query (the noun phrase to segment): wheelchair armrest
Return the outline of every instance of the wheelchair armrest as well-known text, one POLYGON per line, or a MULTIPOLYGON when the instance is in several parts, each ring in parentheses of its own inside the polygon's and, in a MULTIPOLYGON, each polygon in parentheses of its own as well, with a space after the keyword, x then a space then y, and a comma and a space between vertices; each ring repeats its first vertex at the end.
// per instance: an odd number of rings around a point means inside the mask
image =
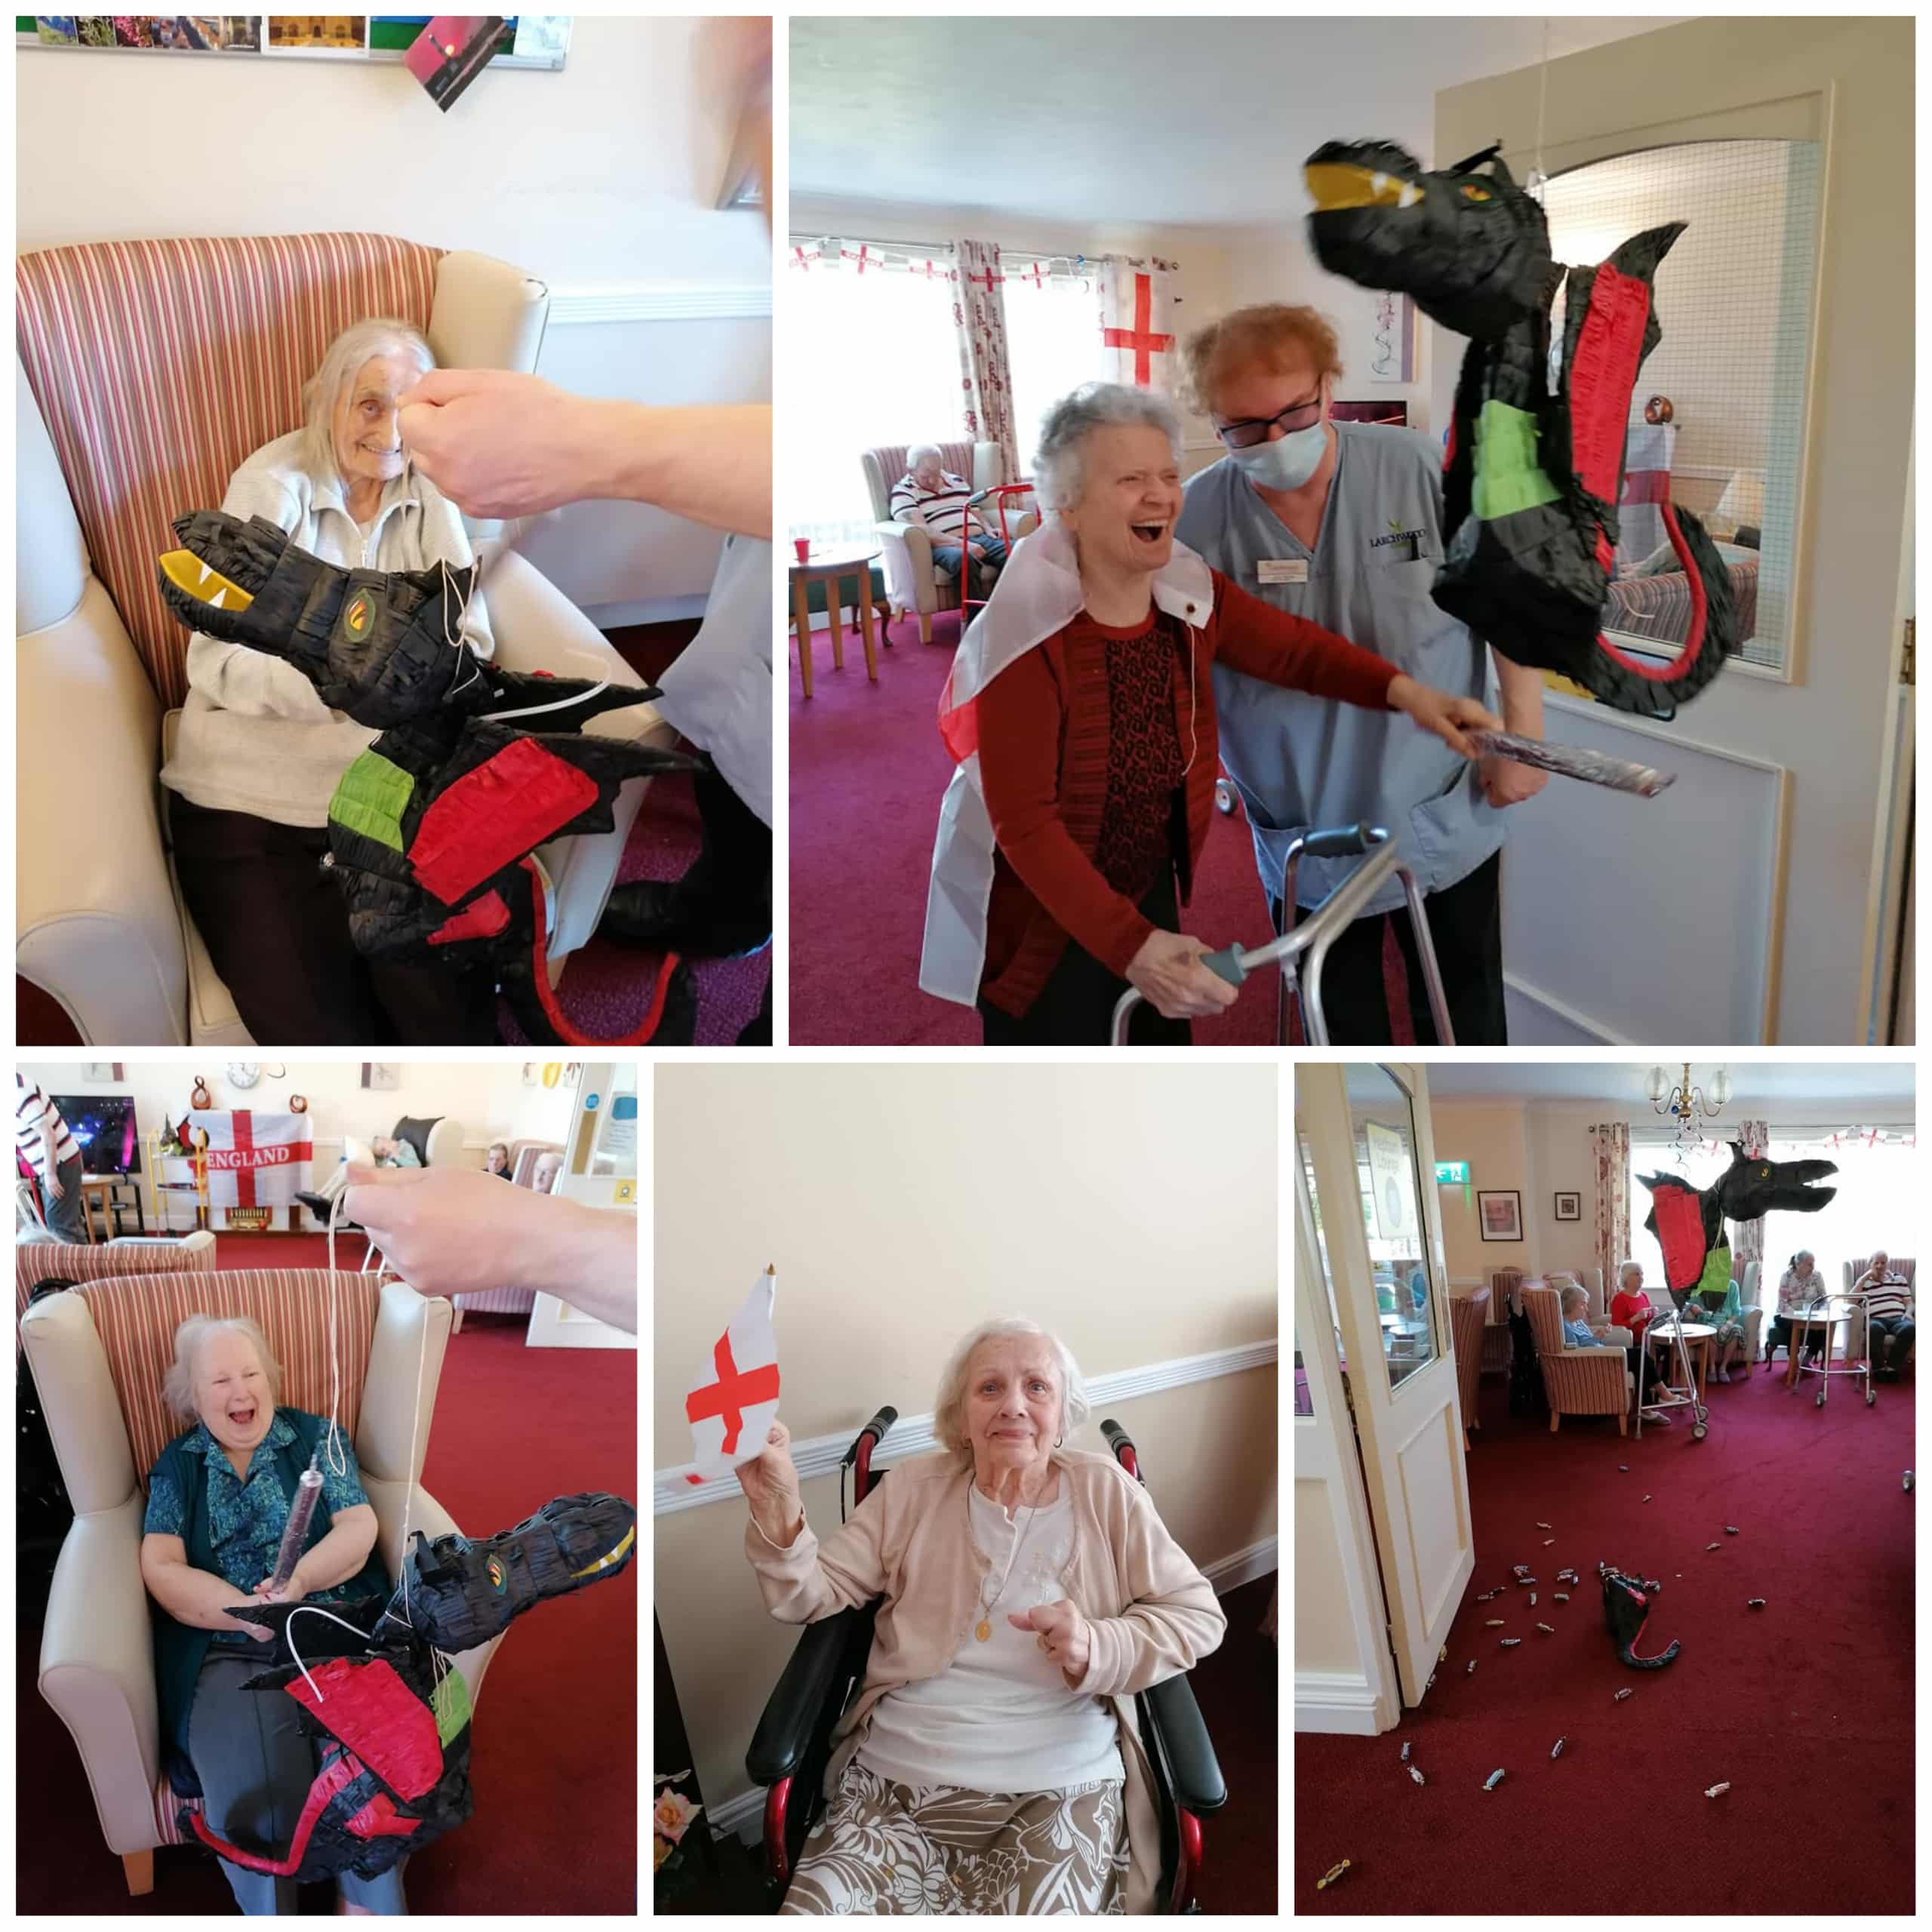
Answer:
POLYGON ((1226 1800, 1226 1788, 1213 1747, 1186 1676, 1183 1674, 1165 1680, 1143 1693, 1149 1720, 1165 1758, 1177 1803, 1195 1815, 1206 1815, 1221 1809, 1226 1800))
POLYGON ((848 1639, 860 1612, 850 1607, 830 1617, 804 1626, 791 1658, 767 1703, 746 1755, 746 1768, 755 1784, 767 1788, 798 1774, 809 1746, 814 1724, 837 1678, 848 1639))

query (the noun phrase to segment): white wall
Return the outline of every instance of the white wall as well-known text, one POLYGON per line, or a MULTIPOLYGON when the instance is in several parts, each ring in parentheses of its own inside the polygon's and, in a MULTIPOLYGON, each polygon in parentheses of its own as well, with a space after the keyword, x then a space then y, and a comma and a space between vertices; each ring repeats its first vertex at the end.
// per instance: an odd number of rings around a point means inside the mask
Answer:
POLYGON ((497 1057, 458 1063, 400 1061, 400 1084, 392 1091, 361 1088, 361 1064, 355 1062, 285 1062, 287 1078, 276 1081, 266 1076, 247 1091, 229 1084, 223 1062, 125 1062, 122 1081, 93 1081, 81 1078, 82 1060, 20 1063, 20 1070, 50 1094, 131 1094, 142 1136, 187 1113, 197 1072, 206 1078, 217 1108, 286 1112, 291 1094, 306 1097, 316 1146, 315 1174, 320 1180, 339 1158, 344 1134, 363 1140, 390 1132, 398 1117, 453 1116, 463 1126, 466 1158, 478 1167, 491 1140, 525 1138, 565 1140, 574 1109, 574 1089, 524 1087, 519 1064, 497 1057))
MULTIPOLYGON (((515 263, 550 285, 553 304, 538 371, 573 390, 654 403, 765 401, 771 398, 770 235, 758 211, 715 211, 737 109, 704 75, 694 20, 578 15, 563 72, 485 71, 445 115, 398 64, 25 50, 17 57, 18 248, 128 238, 374 229, 445 249, 473 249, 515 263), (85 128, 85 165, 77 165, 75 130, 85 128)), ((721 539, 639 505, 573 506, 526 546, 539 568, 602 623, 654 617, 702 608, 721 539)))

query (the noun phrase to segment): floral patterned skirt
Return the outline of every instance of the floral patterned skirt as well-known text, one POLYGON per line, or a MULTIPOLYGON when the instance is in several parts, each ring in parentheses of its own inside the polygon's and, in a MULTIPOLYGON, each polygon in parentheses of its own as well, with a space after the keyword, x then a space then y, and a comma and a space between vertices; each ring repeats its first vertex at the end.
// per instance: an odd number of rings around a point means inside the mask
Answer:
POLYGON ((826 1810, 807 1838, 781 1912, 795 1914, 1121 1914, 1129 1862, 1122 1783, 1117 1779, 1056 1792, 996 1795, 955 1787, 912 1787, 888 1780, 854 1759, 848 1764, 826 1810))

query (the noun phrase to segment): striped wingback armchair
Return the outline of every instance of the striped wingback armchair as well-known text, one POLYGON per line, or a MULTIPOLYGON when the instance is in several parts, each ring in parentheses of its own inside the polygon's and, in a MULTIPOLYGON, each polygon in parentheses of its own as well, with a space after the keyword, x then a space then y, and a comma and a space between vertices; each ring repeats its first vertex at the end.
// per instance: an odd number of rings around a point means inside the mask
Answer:
POLYGON ((1511 1269, 1491 1270, 1487 1323, 1482 1340, 1481 1374, 1507 1375, 1511 1364, 1512 1343, 1508 1321, 1511 1301, 1524 1278, 1521 1270, 1511 1269))
MULTIPOLYGON (((864 450, 860 459, 875 518, 893 621, 909 610, 917 617, 921 643, 931 642, 931 615, 940 608, 956 606, 959 594, 955 576, 932 561, 932 540, 924 530, 894 520, 889 502, 892 489, 906 471, 909 445, 891 445, 864 450)), ((966 479, 976 491, 1013 480, 1004 475, 997 443, 952 441, 937 444, 943 469, 966 479)), ((1014 515, 1015 500, 1008 500, 1008 528, 1016 540, 1031 530, 1036 519, 1030 511, 1023 517, 1014 515)), ((985 521, 997 529, 997 518, 988 514, 985 521)))
MULTIPOLYGON (((156 782, 186 690, 187 633, 158 590, 157 556, 175 546, 171 519, 223 502, 232 473, 250 454, 303 423, 302 391, 334 337, 358 320, 394 316, 424 331, 441 365, 534 369, 549 297, 545 284, 506 263, 377 234, 318 234, 97 243, 30 252, 17 260, 17 666, 19 818, 16 972, 60 1003, 86 1043, 250 1044, 248 1033, 175 892, 166 855, 165 798, 156 782), (59 799, 63 835, 48 836, 39 802, 59 799)), ((592 623, 512 548, 525 526, 472 524, 500 663, 512 670, 571 672, 635 687, 641 681, 592 623)), ((541 848, 558 892, 551 953, 560 959, 594 931, 645 787, 637 780, 619 795, 614 829, 541 848)), ((612 714, 612 730, 668 744, 672 734, 651 706, 612 714)))
MULTIPOLYGON (((122 1857, 130 1893, 152 1890, 153 1847, 181 1841, 175 1798, 163 1777, 148 1601, 139 1567, 147 1475, 162 1448, 182 1430, 162 1401, 160 1385, 178 1324, 192 1312, 248 1316, 259 1323, 283 1369, 281 1405, 328 1414, 331 1388, 331 1312, 341 1393, 337 1420, 353 1447, 380 1528, 377 1546, 392 1576, 402 1554, 404 1521, 434 1537, 457 1527, 420 1483, 450 1321, 449 1304, 371 1275, 291 1270, 177 1273, 98 1280, 43 1299, 27 1311, 20 1329, 75 1517, 58 1558, 45 1617, 38 1685, 74 1737, 109 1848, 122 1857)), ((497 1641, 456 1658, 474 1700, 497 1641)))
POLYGON ((138 1239, 86 1245, 49 1241, 23 1241, 16 1244, 17 1318, 25 1312, 34 1287, 43 1280, 63 1279, 76 1281, 173 1272, 212 1272, 214 1268, 215 1236, 211 1231, 200 1230, 177 1241, 148 1242, 138 1239))
POLYGON ((1550 1431, 1556 1432, 1564 1415, 1616 1415, 1620 1435, 1626 1433, 1632 1381, 1622 1350, 1616 1347, 1573 1348, 1565 1346, 1561 1325, 1559 1290, 1544 1284, 1531 1283, 1521 1290, 1524 1306, 1529 1319, 1550 1414, 1550 1431))
POLYGON ((1458 1393, 1461 1407, 1465 1451, 1469 1448, 1469 1429, 1481 1428, 1478 1402, 1490 1291, 1484 1287, 1468 1295, 1455 1297, 1451 1302, 1451 1332, 1456 1358, 1458 1393))

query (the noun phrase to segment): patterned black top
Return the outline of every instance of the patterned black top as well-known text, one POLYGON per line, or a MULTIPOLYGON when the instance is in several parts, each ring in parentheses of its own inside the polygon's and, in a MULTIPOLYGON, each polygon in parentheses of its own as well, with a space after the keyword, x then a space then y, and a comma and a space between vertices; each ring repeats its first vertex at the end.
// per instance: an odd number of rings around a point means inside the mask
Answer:
POLYGON ((1106 648, 1109 687, 1109 729, 1106 797, 1094 863, 1109 884, 1137 906, 1174 859, 1176 791, 1183 780, 1183 761, 1174 715, 1174 647, 1156 612, 1143 633, 1131 639, 1109 638, 1106 648))

